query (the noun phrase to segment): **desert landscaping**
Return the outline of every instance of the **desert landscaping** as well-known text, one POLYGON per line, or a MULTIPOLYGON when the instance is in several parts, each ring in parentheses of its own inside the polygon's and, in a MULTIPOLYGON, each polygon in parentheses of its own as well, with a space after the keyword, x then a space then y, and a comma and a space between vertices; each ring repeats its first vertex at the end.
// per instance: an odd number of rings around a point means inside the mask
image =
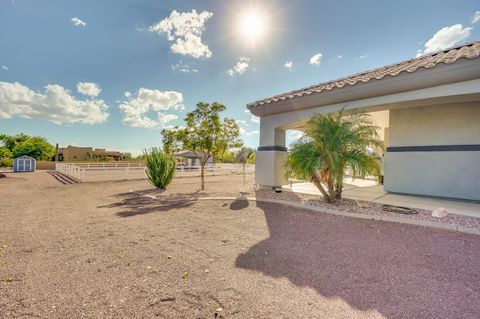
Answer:
MULTIPOLYGON (((335 216, 282 205, 241 199, 241 190, 254 198, 254 188, 244 189, 241 175, 206 176, 206 191, 199 191, 199 177, 177 177, 165 192, 156 189, 145 180, 87 183, 63 185, 44 171, 20 174, 6 173, 0 180, 0 305, 0 318, 336 318, 474 318, 480 311, 480 299, 478 269, 480 269, 479 236, 402 224, 335 216), (240 197, 235 200, 205 199, 205 197, 240 197)), ((247 185, 253 185, 253 175, 247 175, 247 185)))

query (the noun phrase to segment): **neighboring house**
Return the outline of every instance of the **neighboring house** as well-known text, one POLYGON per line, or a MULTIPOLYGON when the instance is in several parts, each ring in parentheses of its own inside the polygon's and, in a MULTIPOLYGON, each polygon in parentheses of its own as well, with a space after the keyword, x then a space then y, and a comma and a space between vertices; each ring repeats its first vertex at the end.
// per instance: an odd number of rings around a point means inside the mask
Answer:
POLYGON ((390 192, 446 197, 480 201, 480 41, 474 42, 350 76, 278 95, 248 104, 248 109, 255 115, 260 117, 260 141, 256 161, 256 183, 263 186, 281 186, 286 184, 283 168, 287 153, 285 134, 288 129, 304 130, 305 124, 314 114, 325 114, 338 111, 343 108, 348 112, 362 111, 370 113, 375 123, 381 127, 380 134, 387 146, 384 159, 384 190, 390 192))
POLYGON ((110 158, 112 158, 117 161, 123 159, 122 153, 114 151, 107 151, 106 149, 102 149, 89 147, 78 147, 69 145, 68 147, 64 148, 59 148, 57 156, 58 161, 68 162, 79 161, 100 160, 110 158))
MULTIPOLYGON (((202 158, 203 152, 195 153, 190 151, 184 150, 176 153, 174 154, 177 158, 177 165, 190 166, 199 166, 200 164, 200 159, 202 158)), ((212 156, 207 160, 207 164, 213 164, 214 160, 213 156, 212 156)))
POLYGON ((24 156, 26 155, 15 158, 13 161, 13 171, 16 172, 34 172, 36 169, 36 160, 33 158, 28 156, 24 156))

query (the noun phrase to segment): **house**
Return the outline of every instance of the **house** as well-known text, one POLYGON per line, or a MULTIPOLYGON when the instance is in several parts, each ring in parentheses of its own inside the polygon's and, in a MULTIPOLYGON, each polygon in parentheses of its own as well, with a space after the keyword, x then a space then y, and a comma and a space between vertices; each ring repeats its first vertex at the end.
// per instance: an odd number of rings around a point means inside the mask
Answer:
POLYGON ((370 113, 374 122, 381 127, 380 134, 387 146, 384 156, 384 190, 388 192, 445 197, 480 201, 480 40, 383 67, 260 100, 248 104, 247 108, 260 119, 260 140, 256 162, 256 184, 275 188, 286 184, 283 167, 287 154, 285 135, 288 129, 304 130, 306 122, 315 114, 325 114, 338 111, 343 108, 348 112, 362 111, 370 113))
MULTIPOLYGON (((177 159, 177 165, 186 166, 200 166, 200 159, 202 158, 203 152, 199 152, 197 153, 185 150, 177 152, 176 151, 175 155, 177 159)), ((213 164, 214 162, 213 156, 209 156, 211 157, 207 160, 207 164, 213 164)))
POLYGON ((36 169, 36 160, 33 158, 28 156, 24 156, 26 155, 15 158, 13 161, 13 171, 16 172, 34 172, 36 169))
POLYGON ((104 149, 88 147, 69 146, 65 148, 59 148, 57 155, 57 160, 61 162, 87 161, 94 160, 100 160, 110 158, 112 158, 116 161, 124 159, 122 153, 115 151, 108 151, 104 149))

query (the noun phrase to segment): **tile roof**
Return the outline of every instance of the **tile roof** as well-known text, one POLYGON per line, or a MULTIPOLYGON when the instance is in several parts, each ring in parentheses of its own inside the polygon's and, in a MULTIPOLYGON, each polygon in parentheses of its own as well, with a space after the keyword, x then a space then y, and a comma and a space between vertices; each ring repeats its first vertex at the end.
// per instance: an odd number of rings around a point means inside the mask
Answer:
POLYGON ((447 64, 451 64, 462 58, 469 59, 479 58, 480 54, 480 41, 477 41, 440 51, 414 58, 408 60, 359 73, 346 77, 335 80, 322 83, 312 86, 278 95, 250 103, 246 107, 250 108, 285 100, 292 99, 306 95, 316 94, 327 91, 355 85, 358 83, 366 83, 372 80, 380 80, 388 76, 394 77, 404 72, 412 73, 421 68, 430 69, 442 63, 447 64))

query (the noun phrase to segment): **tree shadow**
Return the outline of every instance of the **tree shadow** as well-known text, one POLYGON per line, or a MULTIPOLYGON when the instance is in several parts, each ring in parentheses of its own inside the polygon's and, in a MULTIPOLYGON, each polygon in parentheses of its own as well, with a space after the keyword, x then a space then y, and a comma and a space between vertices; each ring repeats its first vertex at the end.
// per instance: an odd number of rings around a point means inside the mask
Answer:
POLYGON ((162 191, 155 189, 146 189, 133 192, 120 193, 114 196, 121 199, 119 201, 106 205, 100 206, 97 208, 120 208, 124 209, 116 213, 117 216, 122 217, 129 217, 154 213, 163 212, 176 209, 188 207, 194 204, 199 196, 198 191, 193 193, 173 194, 166 197, 161 197, 162 191))
POLYGON ((374 310, 389 318, 476 318, 480 312, 480 278, 479 274, 480 264, 480 236, 467 235, 409 225, 341 217, 311 212, 275 204, 257 202, 257 207, 263 211, 271 236, 253 246, 246 252, 236 258, 236 267, 258 271, 275 278, 285 277, 298 286, 312 287, 323 296, 331 298, 341 298, 351 306, 362 311, 374 310))
POLYGON ((245 198, 240 197, 236 199, 229 205, 229 209, 232 210, 236 211, 244 209, 248 207, 249 207, 249 201, 245 198))

